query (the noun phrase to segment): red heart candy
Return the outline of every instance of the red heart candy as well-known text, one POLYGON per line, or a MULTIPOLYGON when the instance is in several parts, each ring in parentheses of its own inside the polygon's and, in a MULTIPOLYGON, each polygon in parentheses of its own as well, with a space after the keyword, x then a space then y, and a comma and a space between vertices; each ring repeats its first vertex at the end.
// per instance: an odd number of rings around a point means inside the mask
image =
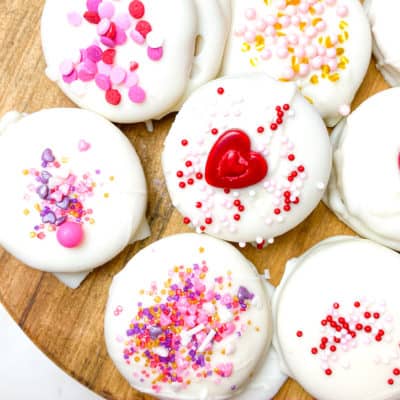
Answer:
POLYGON ((205 178, 208 184, 215 187, 231 189, 238 189, 247 187, 255 184, 262 180, 267 174, 268 170, 268 165, 265 159, 261 154, 251 151, 251 144, 250 139, 246 133, 238 129, 234 129, 226 132, 221 135, 212 148, 208 157, 205 170, 205 178))

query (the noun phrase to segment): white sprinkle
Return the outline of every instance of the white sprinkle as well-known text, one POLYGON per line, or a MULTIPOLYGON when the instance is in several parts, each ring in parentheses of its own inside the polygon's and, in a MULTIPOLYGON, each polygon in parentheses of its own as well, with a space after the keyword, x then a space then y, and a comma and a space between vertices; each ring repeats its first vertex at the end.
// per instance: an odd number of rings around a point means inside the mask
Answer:
POLYGON ((263 243, 264 239, 261 237, 257 237, 256 239, 256 243, 259 244, 263 243))
POLYGON ((317 189, 322 190, 326 189, 325 188, 325 184, 322 182, 318 182, 317 185, 317 189))
POLYGON ((257 193, 253 190, 252 189, 249 193, 250 198, 251 197, 254 197, 256 194, 257 193))
POLYGON ((266 225, 271 225, 273 221, 272 220, 272 219, 268 217, 265 221, 266 225))
POLYGON ((269 238, 267 242, 270 244, 273 244, 274 242, 274 238, 270 238, 270 240, 269 238))
POLYGON ((145 121, 145 125, 147 132, 152 133, 154 130, 154 126, 152 120, 147 120, 149 121, 145 121))
POLYGON ((343 116, 347 116, 349 115, 351 110, 349 105, 348 104, 344 104, 340 106, 338 112, 339 110, 339 114, 343 116))
POLYGON ((159 346, 153 349, 153 353, 154 353, 162 357, 167 357, 169 353, 167 349, 163 347, 159 346))
POLYGON ((197 351, 200 352, 204 352, 208 346, 212 341, 216 333, 214 330, 211 330, 207 335, 206 337, 200 346, 197 351))
POLYGON ((245 248, 246 247, 246 243, 244 242, 239 242, 239 244, 238 244, 240 248, 245 248))
POLYGON ((240 193, 237 191, 235 191, 231 194, 235 197, 239 197, 240 193))
POLYGON ((264 272, 264 279, 269 280, 271 279, 270 271, 269 269, 265 269, 264 272))
POLYGON ((277 219, 278 223, 282 223, 284 219, 283 216, 279 215, 278 217, 277 215, 277 219))
POLYGON ((224 307, 222 308, 220 308, 218 313, 220 318, 220 322, 223 323, 229 322, 232 321, 233 317, 233 315, 229 310, 224 307))
POLYGON ((232 342, 231 342, 227 344, 225 348, 227 356, 228 355, 233 354, 236 350, 236 345, 232 342))

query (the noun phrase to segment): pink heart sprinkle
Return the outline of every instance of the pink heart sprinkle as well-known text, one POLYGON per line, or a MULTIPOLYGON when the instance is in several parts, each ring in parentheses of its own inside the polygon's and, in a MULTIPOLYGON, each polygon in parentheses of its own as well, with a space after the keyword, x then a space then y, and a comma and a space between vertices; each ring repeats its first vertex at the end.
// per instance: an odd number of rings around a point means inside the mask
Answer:
POLYGON ((127 36, 125 32, 120 28, 117 27, 116 32, 115 42, 117 45, 121 45, 125 44, 127 40, 127 36))
POLYGON ((97 32, 100 36, 106 34, 108 31, 110 27, 110 22, 108 19, 104 19, 104 17, 97 26, 97 32))
POLYGON ((130 28, 131 24, 130 17, 127 13, 122 13, 124 14, 118 14, 115 18, 115 22, 118 27, 124 30, 126 30, 130 28))
POLYGON ((78 146, 79 151, 82 152, 88 151, 91 147, 91 144, 82 139, 82 140, 79 141, 78 146))
POLYGON ((73 71, 74 70, 74 66, 71 60, 66 60, 62 62, 60 66, 60 71, 62 75, 66 75, 66 76, 70 75, 73 71))
POLYGON ((95 78, 95 82, 98 87, 102 90, 106 91, 110 89, 111 87, 111 83, 109 77, 105 75, 99 74, 97 74, 95 78))
POLYGON ((86 4, 87 6, 88 11, 97 12, 98 10, 99 5, 102 0, 87 0, 86 4))
POLYGON ((125 81, 125 85, 128 89, 129 88, 138 84, 139 80, 137 73, 133 72, 129 72, 125 81))
POLYGON ((135 86, 131 87, 128 94, 131 101, 135 103, 142 103, 144 102, 146 98, 146 94, 144 90, 140 87, 138 86, 135 86))
POLYGON ((118 85, 124 82, 126 78, 127 73, 126 72, 122 67, 116 66, 112 69, 110 76, 111 82, 116 85, 118 85))
POLYGON ((155 48, 148 47, 147 52, 149 58, 154 61, 157 61, 161 59, 163 55, 163 47, 155 48))

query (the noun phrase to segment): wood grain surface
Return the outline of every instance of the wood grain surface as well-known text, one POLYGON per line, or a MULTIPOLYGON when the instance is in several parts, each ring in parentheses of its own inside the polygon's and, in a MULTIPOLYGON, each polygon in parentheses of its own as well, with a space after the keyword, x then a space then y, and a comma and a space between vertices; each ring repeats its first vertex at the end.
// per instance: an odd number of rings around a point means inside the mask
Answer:
MULTIPOLYGON (((175 115, 171 115, 155 123, 155 133, 149 134, 142 124, 119 126, 135 146, 144 167, 149 189, 149 204, 147 213, 152 232, 151 237, 125 249, 119 256, 90 275, 78 290, 70 290, 57 281, 52 275, 33 270, 23 265, 10 255, 0 248, 0 298, 20 326, 45 353, 68 373, 107 399, 118 400, 152 399, 134 391, 117 372, 107 354, 103 338, 103 315, 109 286, 114 275, 121 270, 128 260, 142 248, 160 238, 171 234, 188 231, 179 214, 172 206, 168 196, 160 165, 160 156, 163 142, 175 115)), ((44 108, 74 106, 44 74, 45 65, 41 50, 39 22, 44 0, 0 0, 0 116, 11 109, 29 113, 44 108)), ((262 271, 266 268, 270 268, 273 285, 279 283, 287 260, 302 253, 321 240, 335 234, 353 234, 321 203, 308 219, 294 230, 276 240, 275 244, 263 250, 256 250, 249 246, 241 251, 262 271)), ((373 94, 388 87, 372 61, 367 76, 356 98, 353 108, 373 94)), ((289 380, 275 399, 302 400, 312 399, 298 384, 289 380)))

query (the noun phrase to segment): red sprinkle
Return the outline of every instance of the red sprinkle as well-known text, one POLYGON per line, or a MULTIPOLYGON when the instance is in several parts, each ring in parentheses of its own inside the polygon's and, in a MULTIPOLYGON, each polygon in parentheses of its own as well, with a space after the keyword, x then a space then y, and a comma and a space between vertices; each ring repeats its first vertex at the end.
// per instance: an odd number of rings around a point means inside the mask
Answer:
POLYGON ((325 374, 329 376, 332 375, 332 370, 328 368, 328 369, 325 370, 325 374))
POLYGON ((113 105, 117 105, 120 104, 121 100, 121 95, 119 91, 115 89, 111 89, 107 91, 106 92, 106 101, 111 104, 113 105))
POLYGON ((257 132, 259 133, 263 133, 265 129, 263 128, 265 127, 260 126, 257 128, 257 132))
POLYGON ((217 93, 220 95, 224 94, 224 89, 221 87, 220 86, 217 90, 217 93))
POLYGON ((211 130, 212 135, 213 134, 214 135, 218 134, 218 129, 214 128, 211 130))
POLYGON ((233 216, 234 220, 239 221, 241 218, 242 217, 238 214, 236 214, 233 216))
POLYGON ((187 146, 188 144, 188 140, 184 139, 181 141, 182 146, 187 146))
POLYGON ((301 331, 297 331, 296 335, 298 336, 296 337, 300 337, 299 338, 303 336, 303 332, 301 331))
POLYGON ((176 175, 178 175, 176 176, 180 178, 183 177, 183 172, 181 171, 177 171, 176 175))
POLYGON ((288 104, 284 104, 283 107, 284 110, 287 111, 290 109, 290 105, 288 104))
POLYGON ((278 129, 278 125, 275 123, 271 123, 270 128, 272 131, 276 131, 278 129))
POLYGON ((318 353, 318 349, 314 347, 314 348, 311 349, 311 353, 314 354, 314 355, 318 353))
POLYGON ((400 375, 400 369, 399 368, 395 368, 393 371, 393 374, 397 376, 400 375))
POLYGON ((116 51, 113 49, 107 49, 107 50, 103 52, 102 59, 102 60, 105 64, 112 65, 114 64, 115 54, 116 56, 116 51))
POLYGON ((97 12, 93 11, 88 11, 84 13, 84 17, 89 23, 94 24, 98 24, 100 21, 100 17, 97 12))
POLYGON ((210 224, 212 224, 213 220, 212 222, 212 218, 206 218, 205 221, 205 223, 209 225, 210 224))
POLYGON ((295 156, 293 154, 289 154, 288 156, 288 160, 290 161, 294 161, 295 160, 295 156))
POLYGON ((146 38, 148 33, 152 31, 152 27, 151 27, 150 23, 144 20, 140 20, 136 25, 136 30, 145 38, 146 38))
POLYGON ((199 181, 200 180, 203 178, 203 174, 199 172, 197 174, 196 172, 196 177, 199 181))
POLYGON ((387 381, 389 385, 393 385, 394 384, 394 380, 391 378, 389 379, 387 380, 389 381, 387 381))
POLYGON ((179 185, 179 187, 183 189, 183 188, 187 187, 186 186, 185 182, 180 182, 179 185))
POLYGON ((105 36, 112 40, 114 40, 115 39, 117 30, 116 29, 116 25, 113 21, 112 23, 111 21, 109 30, 106 32, 105 36))
POLYGON ((359 301, 356 301, 354 304, 355 307, 358 308, 359 308, 361 304, 360 303, 359 301))
POLYGON ((134 18, 139 19, 143 17, 145 13, 145 8, 143 3, 139 0, 135 0, 131 2, 129 6, 129 11, 130 15, 134 18))
POLYGON ((185 225, 186 224, 189 224, 191 222, 189 218, 188 217, 184 217, 183 221, 185 225))

